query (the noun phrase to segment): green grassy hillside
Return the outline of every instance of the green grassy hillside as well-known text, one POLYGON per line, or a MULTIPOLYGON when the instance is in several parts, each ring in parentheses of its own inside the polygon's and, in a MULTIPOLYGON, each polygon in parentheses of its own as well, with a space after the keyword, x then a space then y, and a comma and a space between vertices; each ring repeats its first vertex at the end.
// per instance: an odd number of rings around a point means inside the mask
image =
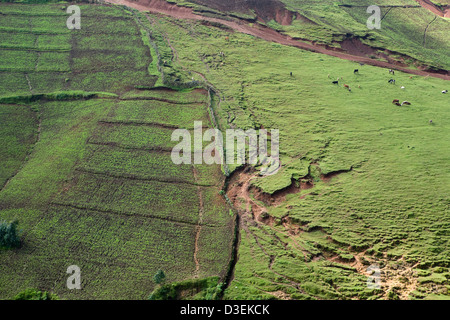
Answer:
MULTIPOLYGON (((432 67, 446 70, 450 68, 449 46, 450 40, 450 21, 446 18, 438 17, 412 0, 379 1, 360 1, 346 0, 336 1, 328 0, 324 1, 316 0, 284 0, 276 1, 259 9, 261 13, 258 19, 250 9, 238 14, 231 11, 232 3, 229 11, 222 13, 207 9, 195 1, 175 0, 177 4, 191 7, 200 14, 225 19, 238 17, 246 19, 254 19, 263 24, 292 37, 341 49, 342 41, 349 39, 356 39, 374 48, 373 52, 366 52, 367 56, 383 60, 396 61, 401 64, 424 68, 432 67), (367 8, 372 5, 380 6, 382 18, 381 23, 381 29, 368 30, 367 21, 371 15, 366 12, 367 8), (291 11, 295 17, 290 24, 282 23, 282 17, 289 15, 287 11, 291 11), (279 12, 279 7, 284 4, 286 12, 279 12), (273 20, 264 20, 264 16, 274 16, 273 20)), ((227 5, 216 1, 212 1, 211 7, 222 6, 227 7, 227 5)), ((271 3, 264 0, 264 4, 271 3)), ((199 1, 204 4, 208 1, 199 1)))
MULTIPOLYGON (((0 29, 0 97, 6 98, 0 106, 0 140, 8 147, 1 153, 0 198, 0 219, 17 220, 22 231, 22 248, 0 251, 0 298, 8 299, 28 288, 55 293, 64 299, 146 299, 155 287, 152 277, 161 268, 166 274, 169 287, 183 288, 224 281, 230 264, 233 277, 223 293, 225 299, 441 299, 450 298, 449 151, 449 95, 440 93, 449 87, 448 81, 396 72, 394 77, 388 70, 272 43, 202 21, 178 20, 115 6, 82 5, 85 24, 79 32, 65 29, 64 5, 1 5, 0 29), (276 175, 261 178, 257 169, 232 167, 226 183, 227 197, 218 196, 225 179, 219 166, 176 166, 170 161, 171 134, 175 128, 193 129, 193 121, 201 121, 209 127, 252 129, 280 129, 281 170, 276 175), (66 288, 67 266, 74 264, 81 266, 83 291, 71 291, 66 288), (231 200, 240 217, 237 261, 231 259, 235 219, 225 199, 231 200), (381 267, 381 289, 367 287, 368 267, 375 265, 381 267), (182 87, 202 86, 212 88, 210 97, 204 89, 176 91, 154 86, 163 84, 182 87), (396 106, 392 100, 409 101, 410 105, 396 106), (387 83, 393 77, 397 84, 387 83)), ((341 41, 353 35, 368 45, 396 52, 400 61, 407 55, 423 63, 448 70, 448 22, 419 7, 383 9, 384 17, 380 31, 367 31, 365 7, 340 7, 344 2, 283 0, 288 9, 305 16, 284 27, 275 21, 261 22, 292 36, 338 47, 341 41)), ((417 5, 415 1, 397 1, 389 5, 417 5)), ((210 11, 209 16, 225 15, 210 11)))
MULTIPOLYGON (((442 273, 448 280, 449 254, 448 216, 450 173, 448 169, 449 97, 440 92, 449 86, 447 81, 395 73, 396 85, 387 84, 391 76, 387 69, 368 66, 266 42, 252 37, 190 22, 175 22, 169 18, 155 18, 178 54, 178 67, 204 74, 220 93, 221 101, 217 111, 223 127, 280 129, 282 170, 275 176, 253 179, 252 184, 273 195, 274 205, 258 192, 249 192, 255 202, 266 209, 271 218, 263 222, 251 219, 251 212, 245 213, 245 200, 241 198, 243 219, 239 250, 239 258, 231 285, 227 290, 226 298, 380 298, 384 297, 419 298, 431 294, 447 294, 447 282, 421 276, 442 273), (367 290, 367 266, 377 263, 385 274, 382 290, 367 290), (310 189, 295 188, 280 198, 276 191, 308 182, 310 189), (410 106, 397 106, 391 103, 393 99, 412 102, 410 106), (217 60, 220 50, 226 55, 223 61, 217 60), (343 77, 339 85, 332 85, 332 80, 343 77), (352 90, 346 90, 342 84, 348 84, 352 90), (353 74, 354 68, 359 68, 359 74, 353 74)), ((253 204, 253 214, 259 208, 253 204)))

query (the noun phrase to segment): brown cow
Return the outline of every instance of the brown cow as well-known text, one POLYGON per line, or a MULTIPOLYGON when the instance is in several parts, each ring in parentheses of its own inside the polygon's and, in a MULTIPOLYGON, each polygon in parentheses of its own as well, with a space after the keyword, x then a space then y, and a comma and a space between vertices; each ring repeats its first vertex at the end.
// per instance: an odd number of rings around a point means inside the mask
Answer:
POLYGON ((398 99, 394 99, 392 102, 392 103, 396 104, 394 103, 399 103, 399 100, 398 99))
POLYGON ((344 87, 350 91, 351 91, 350 87, 348 86, 350 85, 344 84, 344 87))

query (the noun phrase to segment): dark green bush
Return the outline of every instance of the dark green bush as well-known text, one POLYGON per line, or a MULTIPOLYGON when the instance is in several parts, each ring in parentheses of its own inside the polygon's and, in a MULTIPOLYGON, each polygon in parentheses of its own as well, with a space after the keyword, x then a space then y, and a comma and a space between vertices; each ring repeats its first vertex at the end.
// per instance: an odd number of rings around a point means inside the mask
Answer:
POLYGON ((18 222, 16 221, 9 223, 5 221, 0 221, 0 248, 10 248, 19 247, 20 245, 20 241, 19 232, 17 229, 18 222))
POLYGON ((27 290, 21 292, 13 298, 15 299, 13 300, 58 300, 58 297, 54 294, 44 291, 44 292, 34 289, 25 289, 27 290))
POLYGON ((223 283, 219 283, 219 277, 210 277, 212 278, 196 279, 191 279, 179 282, 163 285, 156 288, 149 297, 149 300, 168 300, 191 299, 211 300, 215 300, 219 298, 219 296, 223 289, 223 283))
POLYGON ((165 279, 166 278, 165 274, 162 270, 158 270, 158 272, 154 275, 153 279, 156 284, 158 284, 162 283, 165 279))

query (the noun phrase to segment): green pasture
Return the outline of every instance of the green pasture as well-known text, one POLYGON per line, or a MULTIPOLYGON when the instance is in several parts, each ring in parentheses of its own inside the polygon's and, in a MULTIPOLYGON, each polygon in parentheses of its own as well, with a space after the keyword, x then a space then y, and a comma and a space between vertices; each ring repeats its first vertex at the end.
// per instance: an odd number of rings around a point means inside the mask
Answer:
MULTIPOLYGON (((270 43, 249 36, 204 26, 194 22, 171 23, 170 18, 156 18, 178 53, 180 66, 187 70, 203 73, 219 92, 220 106, 216 103, 216 112, 223 127, 279 129, 282 168, 277 175, 256 179, 252 183, 268 193, 274 193, 303 178, 312 182, 314 187, 296 194, 288 194, 285 201, 276 207, 268 207, 269 213, 276 221, 269 231, 265 225, 242 230, 235 276, 225 297, 230 299, 279 297, 280 292, 293 298, 384 298, 383 292, 367 292, 364 275, 351 268, 342 274, 342 263, 335 269, 326 265, 333 256, 349 257, 362 252, 385 267, 387 262, 427 269, 433 266, 448 267, 448 225, 443 222, 448 215, 449 198, 446 191, 450 185, 450 172, 446 170, 449 154, 448 96, 440 92, 449 86, 446 81, 430 77, 413 76, 398 71, 394 77, 387 70, 270 43), (287 216, 306 230, 294 239, 283 236, 286 232, 280 221, 287 216), (211 59, 221 51, 226 55, 223 64, 217 64, 211 59), (391 102, 395 99, 409 101, 412 105, 396 106, 391 102), (309 237, 309 233, 319 228, 324 237, 309 237), (322 181, 321 176, 336 173, 330 181, 322 181), (395 86, 388 83, 390 78, 396 78, 395 86), (273 256, 273 266, 266 269, 273 256), (344 88, 344 84, 350 85, 351 92, 344 88), (331 84, 339 77, 339 85, 331 84), (353 69, 359 69, 359 74, 354 74, 353 69), (196 34, 188 32, 195 27, 196 34), (312 285, 303 285, 308 280, 312 285)), ((434 293, 445 294, 445 285, 435 290, 430 284, 417 286, 425 295, 434 293)))

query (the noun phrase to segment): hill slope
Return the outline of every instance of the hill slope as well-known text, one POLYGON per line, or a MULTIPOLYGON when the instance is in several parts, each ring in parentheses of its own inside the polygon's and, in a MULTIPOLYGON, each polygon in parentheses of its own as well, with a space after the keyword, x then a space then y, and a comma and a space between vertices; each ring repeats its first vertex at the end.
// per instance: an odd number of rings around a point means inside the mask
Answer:
POLYGON ((277 175, 264 178, 258 177, 257 172, 237 170, 229 180, 228 196, 235 204, 242 218, 239 257, 232 282, 224 296, 229 299, 280 298, 284 299, 327 298, 421 298, 435 294, 447 294, 448 260, 448 225, 449 199, 446 193, 450 182, 448 168, 448 96, 440 92, 448 86, 448 81, 429 77, 412 76, 399 72, 395 72, 396 86, 387 82, 392 76, 387 69, 378 68, 285 46, 235 32, 220 25, 213 26, 198 20, 180 20, 169 17, 148 15, 154 27, 163 31, 174 58, 170 68, 189 70, 205 76, 217 91, 220 102, 216 109, 221 127, 279 129, 281 134, 282 169, 277 175), (378 265, 384 274, 381 290, 367 289, 367 269, 370 265, 378 265), (391 103, 393 99, 412 102, 410 106, 397 106, 391 103), (348 84, 352 90, 346 90, 343 84, 348 84), (331 84, 339 77, 339 85, 331 84), (357 67, 360 74, 352 73, 357 67))
POLYGON ((152 276, 160 269, 164 271, 168 282, 214 277, 216 285, 224 279, 228 268, 233 238, 234 220, 225 201, 219 196, 222 174, 218 166, 177 166, 172 162, 170 152, 176 143, 170 140, 172 131, 177 128, 193 129, 194 121, 202 121, 206 127, 212 124, 208 112, 208 96, 205 90, 176 91, 162 88, 150 90, 159 76, 152 61, 147 35, 130 12, 120 8, 83 5, 83 29, 68 33, 61 5, 17 5, 1 4, 0 9, 4 16, 0 19, 2 40, 0 75, 3 86, 0 90, 1 139, 4 149, 1 159, 0 218, 8 220, 17 219, 22 230, 22 248, 0 251, 0 298, 9 299, 29 287, 53 292, 63 299, 146 299, 155 287, 152 276), (82 290, 70 290, 66 288, 67 269, 71 264, 81 267, 82 290), (83 89, 109 92, 94 94, 78 91, 83 89))

